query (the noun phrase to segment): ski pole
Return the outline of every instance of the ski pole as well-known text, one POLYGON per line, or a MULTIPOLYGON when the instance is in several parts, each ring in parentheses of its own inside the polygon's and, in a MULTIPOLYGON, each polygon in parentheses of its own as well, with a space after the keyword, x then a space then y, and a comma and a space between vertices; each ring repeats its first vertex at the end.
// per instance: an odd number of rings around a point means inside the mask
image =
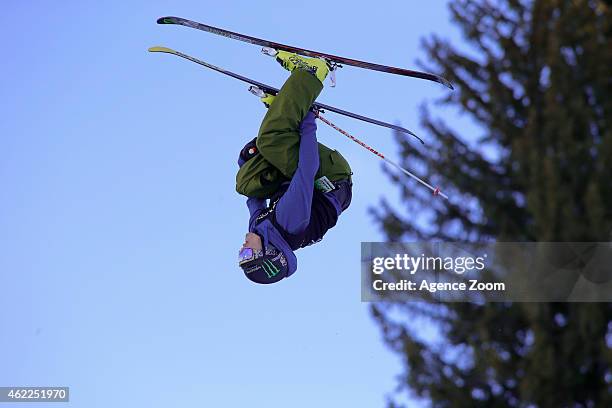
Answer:
POLYGON ((402 172, 420 183, 430 189, 433 193, 433 195, 438 195, 448 200, 448 196, 440 191, 439 187, 434 187, 424 181, 420 178, 384 156, 384 155, 366 144, 342 129, 330 121, 323 117, 318 110, 313 110, 314 114, 323 122, 358 144, 365 148, 402 172))

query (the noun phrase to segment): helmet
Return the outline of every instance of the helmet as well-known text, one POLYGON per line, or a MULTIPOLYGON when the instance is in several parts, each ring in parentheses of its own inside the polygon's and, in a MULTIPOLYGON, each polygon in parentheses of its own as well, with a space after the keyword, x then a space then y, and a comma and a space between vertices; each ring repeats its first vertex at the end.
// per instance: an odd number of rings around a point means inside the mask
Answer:
POLYGON ((261 250, 256 250, 247 247, 240 250, 239 255, 239 264, 248 279, 257 283, 264 284, 275 283, 287 276, 288 268, 287 260, 281 251, 269 244, 265 251, 261 250))

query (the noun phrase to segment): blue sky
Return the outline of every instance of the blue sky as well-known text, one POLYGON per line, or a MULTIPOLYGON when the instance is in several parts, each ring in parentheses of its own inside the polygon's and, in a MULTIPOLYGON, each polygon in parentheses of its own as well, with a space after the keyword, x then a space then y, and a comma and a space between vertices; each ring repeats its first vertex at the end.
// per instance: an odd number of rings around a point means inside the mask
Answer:
MULTIPOLYGON (((298 273, 279 284, 263 288, 246 280, 236 265, 236 256, 246 230, 248 213, 244 198, 234 192, 237 152, 255 134, 266 109, 247 90, 246 85, 173 56, 146 53, 148 47, 162 44, 279 88, 288 74, 256 47, 189 29, 155 24, 157 16, 176 15, 288 44, 414 69, 416 58, 425 58, 418 39, 431 32, 460 41, 450 24, 446 2, 381 1, 357 7, 354 2, 140 1, 78 2, 8 1, 1 30, 4 39, 0 81, 3 92, 0 149, 0 386, 70 385, 72 407, 199 407, 208 406, 243 407, 382 406, 402 365, 385 347, 360 297, 360 241, 380 241, 383 237, 366 212, 384 196, 397 203, 396 189, 381 172, 378 158, 319 123, 319 140, 340 150, 353 166, 355 186, 352 206, 321 244, 299 251, 298 273)), ((418 105, 447 92, 438 84, 350 68, 339 71, 337 89, 325 89, 319 101, 391 122, 398 122, 428 139, 418 124, 418 105)), ((389 131, 329 113, 327 117, 393 158, 397 150, 389 131)))

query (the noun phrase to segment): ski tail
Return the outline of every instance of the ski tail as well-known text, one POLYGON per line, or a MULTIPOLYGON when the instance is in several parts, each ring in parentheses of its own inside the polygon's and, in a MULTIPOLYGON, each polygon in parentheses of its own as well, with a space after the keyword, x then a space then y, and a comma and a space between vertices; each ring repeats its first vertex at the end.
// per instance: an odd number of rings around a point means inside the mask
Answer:
POLYGON ((161 52, 173 54, 178 55, 176 51, 166 47, 158 46, 153 46, 155 47, 151 47, 147 50, 150 52, 161 52))
POLYGON ((149 52, 158 52, 172 54, 213 70, 247 83, 257 86, 267 92, 275 95, 279 90, 263 83, 259 82, 224 69, 191 56, 169 48, 161 46, 155 46, 148 49, 149 52))

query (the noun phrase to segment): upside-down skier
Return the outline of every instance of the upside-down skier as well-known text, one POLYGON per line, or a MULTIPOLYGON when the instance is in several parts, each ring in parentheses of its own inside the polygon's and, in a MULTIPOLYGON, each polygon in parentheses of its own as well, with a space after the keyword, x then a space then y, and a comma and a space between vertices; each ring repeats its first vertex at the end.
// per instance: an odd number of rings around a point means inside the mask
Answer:
POLYGON ((239 252, 239 264, 249 280, 262 284, 274 283, 293 274, 297 268, 297 260, 294 251, 320 241, 328 230, 335 226, 340 214, 349 207, 352 195, 351 167, 340 153, 317 142, 315 115, 310 109, 323 87, 323 82, 329 72, 329 66, 321 59, 303 57, 283 51, 272 51, 277 61, 292 73, 276 96, 261 92, 259 96, 268 108, 256 138, 247 143, 240 153, 238 163, 240 168, 236 177, 236 191, 247 197, 247 205, 250 215, 248 231, 243 245, 239 252))

